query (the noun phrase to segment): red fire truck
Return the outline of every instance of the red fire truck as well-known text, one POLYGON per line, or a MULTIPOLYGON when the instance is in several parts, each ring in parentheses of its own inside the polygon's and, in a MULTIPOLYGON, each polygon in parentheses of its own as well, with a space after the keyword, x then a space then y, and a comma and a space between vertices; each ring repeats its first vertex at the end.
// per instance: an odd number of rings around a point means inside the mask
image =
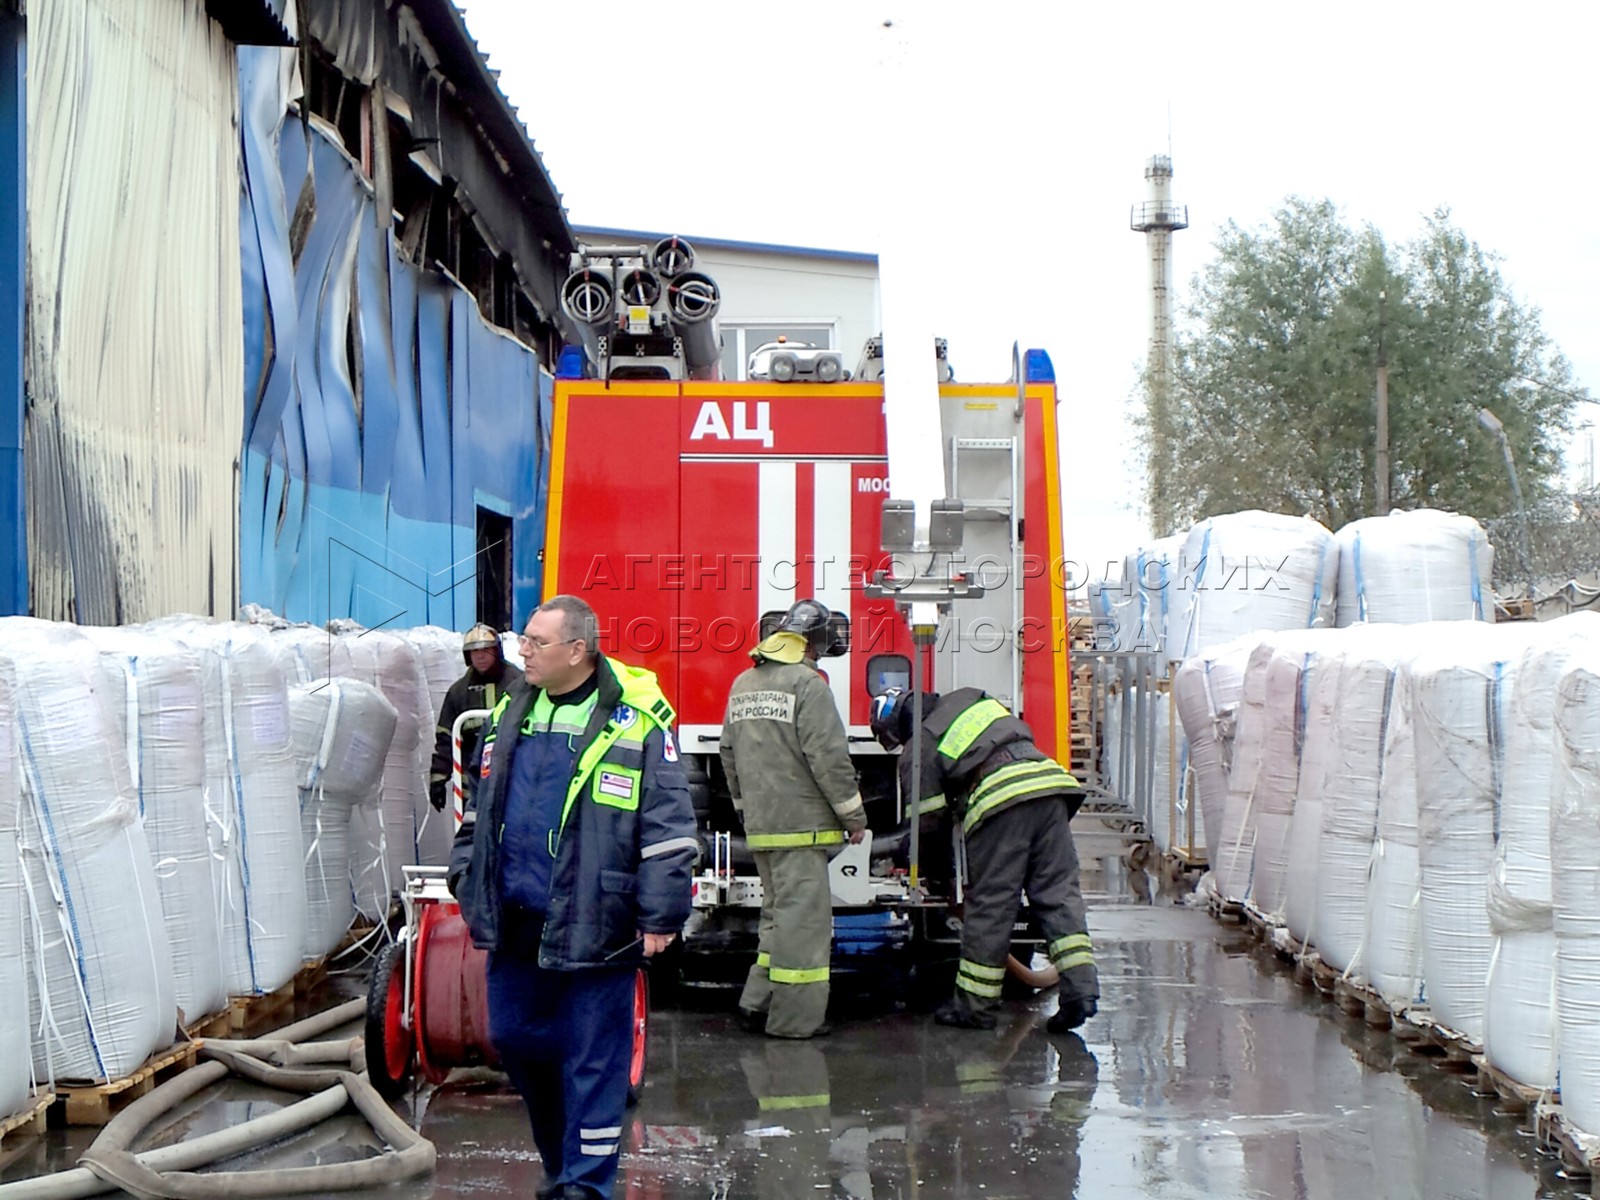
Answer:
MULTIPOLYGON (((690 978, 737 980, 753 954, 759 891, 720 772, 717 747, 728 690, 764 631, 797 598, 814 597, 834 609, 849 650, 822 663, 848 731, 874 838, 834 860, 838 968, 849 969, 847 955, 957 939, 946 919, 957 889, 949 834, 923 824, 920 865, 910 861, 910 816, 897 791, 894 758, 881 751, 868 729, 871 696, 912 679, 912 636, 893 595, 870 595, 875 576, 902 577, 906 564, 882 548, 879 515, 891 491, 881 341, 871 341, 856 371, 790 371, 784 362, 766 363, 762 382, 708 381, 706 324, 719 299, 680 238, 657 247, 592 247, 566 285, 567 314, 588 327, 583 352, 568 351, 556 382, 543 592, 580 594, 597 609, 604 651, 653 670, 678 709, 678 735, 707 850, 696 885, 696 916, 685 933, 684 965, 690 978)), ((960 500, 966 537, 948 557, 949 575, 970 582, 972 596, 950 606, 922 663, 930 688, 979 686, 1020 712, 1044 751, 1066 758, 1069 713, 1056 390, 1050 359, 1037 349, 1018 356, 1014 380, 989 385, 952 382, 941 342, 937 412, 947 496, 960 500)))

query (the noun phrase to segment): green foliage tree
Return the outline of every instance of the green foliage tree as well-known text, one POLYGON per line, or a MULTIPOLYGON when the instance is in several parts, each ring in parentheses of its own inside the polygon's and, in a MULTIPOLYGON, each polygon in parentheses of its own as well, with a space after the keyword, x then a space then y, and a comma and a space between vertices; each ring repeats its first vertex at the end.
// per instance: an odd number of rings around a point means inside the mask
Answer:
POLYGON ((1380 342, 1387 354, 1392 508, 1440 507, 1484 518, 1511 511, 1510 490, 1498 442, 1476 422, 1479 408, 1490 408, 1503 422, 1530 505, 1551 494, 1576 397, 1568 364, 1542 331, 1538 311, 1513 297, 1492 257, 1452 224, 1448 210, 1436 210, 1416 239, 1391 247, 1374 228, 1348 226, 1332 202, 1292 198, 1263 227, 1247 230, 1231 222, 1219 233, 1216 258, 1197 277, 1176 338, 1171 395, 1165 407, 1165 438, 1153 437, 1158 408, 1146 407, 1144 447, 1168 446, 1167 462, 1149 461, 1152 515, 1176 528, 1210 515, 1252 507, 1312 516, 1332 529, 1376 512, 1375 384, 1380 342))

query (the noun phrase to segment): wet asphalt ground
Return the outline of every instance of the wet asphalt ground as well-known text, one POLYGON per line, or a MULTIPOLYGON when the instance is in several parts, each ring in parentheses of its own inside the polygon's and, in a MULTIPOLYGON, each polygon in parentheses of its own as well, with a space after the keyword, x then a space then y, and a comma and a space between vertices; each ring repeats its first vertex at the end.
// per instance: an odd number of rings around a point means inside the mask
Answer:
MULTIPOLYGON (((1223 926, 1194 909, 1101 897, 1090 911, 1103 992, 1100 1012, 1078 1035, 1053 1036, 1043 1030, 1054 1000, 1011 1003, 993 1033, 942 1028, 923 1012, 895 1012, 841 1021, 827 1038, 796 1044, 742 1032, 723 1004, 702 1002, 653 1014, 647 1087, 625 1126, 618 1196, 642 1200, 817 1197, 867 1200, 1253 1197, 1319 1200, 1517 1200, 1585 1195, 1492 1098, 1295 983, 1292 973, 1235 926, 1223 926)), ((455 1197, 530 1197, 542 1177, 519 1099, 490 1078, 468 1076, 416 1097, 411 1111, 440 1154, 434 1179, 384 1190, 391 1200, 455 1197)), ((280 1166, 361 1158, 381 1149, 359 1119, 350 1115, 229 1167, 280 1166)), ((208 1131, 279 1106, 280 1095, 235 1082, 201 1097, 151 1134, 150 1145, 208 1131)), ((57 1131, 6 1150, 0 1181, 70 1166, 94 1131, 57 1131)))

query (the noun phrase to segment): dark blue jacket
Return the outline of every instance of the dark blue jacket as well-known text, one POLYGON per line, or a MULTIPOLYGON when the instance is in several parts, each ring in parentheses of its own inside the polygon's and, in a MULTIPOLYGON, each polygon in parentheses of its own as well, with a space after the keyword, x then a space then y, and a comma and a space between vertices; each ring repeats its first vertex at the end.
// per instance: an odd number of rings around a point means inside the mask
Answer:
MULTIPOLYGON (((633 944, 641 933, 677 933, 690 913, 692 871, 699 852, 696 819, 671 732, 673 715, 652 674, 602 657, 598 666, 598 694, 593 716, 578 745, 578 759, 569 788, 552 872, 550 902, 538 955, 539 965, 550 970, 632 965, 642 961, 642 947, 633 944)), ((449 880, 477 947, 498 950, 502 923, 498 857, 512 755, 495 756, 493 744, 517 738, 537 692, 524 681, 517 681, 498 706, 478 757, 489 765, 475 777, 452 851, 449 880)))

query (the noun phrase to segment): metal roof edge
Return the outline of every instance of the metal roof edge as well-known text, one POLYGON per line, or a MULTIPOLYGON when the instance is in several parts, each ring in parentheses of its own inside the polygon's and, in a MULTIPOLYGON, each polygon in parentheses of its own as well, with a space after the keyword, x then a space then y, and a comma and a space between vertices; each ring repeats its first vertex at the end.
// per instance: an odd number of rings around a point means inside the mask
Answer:
MULTIPOLYGON (((721 249, 877 265, 879 256, 875 253, 817 248, 679 234, 695 248, 710 247, 721 249)), ((589 236, 652 242, 675 234, 587 225, 573 225, 572 230, 577 237, 589 236)))

